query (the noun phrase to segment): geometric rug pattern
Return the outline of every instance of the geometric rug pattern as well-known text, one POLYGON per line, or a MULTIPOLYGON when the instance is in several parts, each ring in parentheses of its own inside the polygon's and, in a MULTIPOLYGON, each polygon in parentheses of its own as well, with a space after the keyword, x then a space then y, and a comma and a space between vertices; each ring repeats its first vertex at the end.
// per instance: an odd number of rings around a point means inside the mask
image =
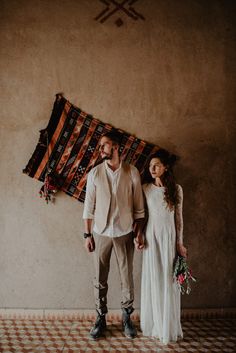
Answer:
POLYGON ((84 201, 86 189, 86 180, 89 170, 101 161, 99 153, 99 145, 102 135, 107 132, 112 131, 119 133, 120 139, 120 153, 121 159, 136 166, 140 173, 142 174, 149 156, 159 148, 154 145, 99 120, 75 106, 62 96, 63 95, 57 94, 48 124, 46 128, 40 131, 40 137, 32 156, 23 171, 27 175, 40 181, 44 182, 43 190, 61 190, 82 202, 84 201))
MULTIPOLYGON (((94 341, 89 338, 89 332, 94 320, 49 320, 27 319, 23 320, 15 319, 0 319, 0 353, 7 353, 86 353, 120 353, 147 352, 145 353, 185 352, 198 353, 203 352, 236 353, 236 319, 226 319, 195 319, 191 320, 187 319, 182 320, 182 326, 184 334, 184 339, 176 343, 166 345, 162 345, 157 339, 143 336, 140 330, 138 330, 138 336, 132 340, 125 337, 122 331, 120 320, 107 320, 107 329, 103 336, 98 340, 94 341)), ((139 327, 139 320, 133 321, 138 329, 139 327)))

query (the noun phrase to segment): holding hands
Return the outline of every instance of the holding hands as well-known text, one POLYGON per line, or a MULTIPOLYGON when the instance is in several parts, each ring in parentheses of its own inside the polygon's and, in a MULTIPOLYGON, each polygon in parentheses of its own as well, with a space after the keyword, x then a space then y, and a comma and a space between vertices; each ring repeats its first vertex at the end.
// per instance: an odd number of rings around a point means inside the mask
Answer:
POLYGON ((142 234, 138 234, 134 239, 134 241, 135 249, 139 251, 143 250, 145 246, 144 238, 142 234))

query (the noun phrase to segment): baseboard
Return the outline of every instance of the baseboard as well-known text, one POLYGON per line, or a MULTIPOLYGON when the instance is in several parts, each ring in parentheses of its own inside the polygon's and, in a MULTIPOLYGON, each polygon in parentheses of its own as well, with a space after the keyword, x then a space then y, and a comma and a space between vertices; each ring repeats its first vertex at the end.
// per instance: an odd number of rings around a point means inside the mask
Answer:
POLYGON ((236 318, 236 308, 207 308, 203 309, 200 308, 196 309, 182 309, 181 313, 181 317, 184 319, 189 319, 187 320, 196 319, 217 319, 215 318, 221 319, 232 318, 236 318))
MULTIPOLYGON (((92 320, 97 316, 95 310, 79 309, 72 310, 66 309, 57 310, 45 309, 18 309, 2 308, 0 311, 0 319, 17 319, 22 320, 26 319, 39 320, 92 320)), ((182 309, 181 314, 182 319, 190 320, 193 319, 215 319, 236 318, 236 308, 217 308, 215 309, 182 309)), ((121 312, 120 308, 115 310, 109 310, 107 317, 108 320, 121 320, 121 312)), ((138 309, 132 314, 133 320, 139 320, 140 313, 138 309)))

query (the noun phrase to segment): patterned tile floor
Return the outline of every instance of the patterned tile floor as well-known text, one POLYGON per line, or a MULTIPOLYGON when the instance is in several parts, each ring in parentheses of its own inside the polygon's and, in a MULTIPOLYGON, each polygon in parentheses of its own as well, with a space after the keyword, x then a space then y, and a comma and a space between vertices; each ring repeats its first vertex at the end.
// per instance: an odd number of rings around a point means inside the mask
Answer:
MULTIPOLYGON (((142 336, 141 332, 138 333, 138 337, 133 340, 127 339, 123 334, 121 328, 121 324, 119 320, 108 321, 108 326, 104 336, 100 340, 94 341, 88 338, 88 333, 93 322, 92 320, 40 320, 36 319, 32 320, 28 319, 23 320, 11 319, 0 319, 0 352, 3 353, 69 353, 115 353, 148 352, 146 353, 163 352, 189 352, 193 353, 210 352, 236 352, 236 319, 209 319, 199 320, 195 319, 191 320, 184 319, 182 323, 184 334, 184 340, 177 343, 164 346, 155 339, 142 336)), ((139 323, 136 319, 135 325, 139 327, 139 323)))

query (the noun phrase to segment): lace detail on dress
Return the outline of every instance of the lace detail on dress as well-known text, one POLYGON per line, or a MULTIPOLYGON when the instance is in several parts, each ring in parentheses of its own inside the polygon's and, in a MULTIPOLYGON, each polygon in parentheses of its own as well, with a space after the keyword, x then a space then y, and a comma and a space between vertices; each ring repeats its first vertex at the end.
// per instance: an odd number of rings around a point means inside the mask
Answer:
POLYGON ((177 185, 178 191, 178 203, 175 208, 175 219, 176 233, 176 237, 177 243, 182 244, 183 244, 183 190, 181 186, 179 185, 177 185))

